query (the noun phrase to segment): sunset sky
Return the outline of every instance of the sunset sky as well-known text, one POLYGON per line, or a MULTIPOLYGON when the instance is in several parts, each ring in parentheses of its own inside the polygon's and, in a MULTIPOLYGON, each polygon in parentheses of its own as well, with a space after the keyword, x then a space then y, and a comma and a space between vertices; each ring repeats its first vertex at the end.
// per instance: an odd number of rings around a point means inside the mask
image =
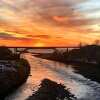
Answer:
POLYGON ((100 40, 100 0, 0 0, 0 45, 15 46, 67 46, 72 45, 70 46, 75 46, 81 42, 86 44, 90 44, 94 42, 96 40, 100 40))

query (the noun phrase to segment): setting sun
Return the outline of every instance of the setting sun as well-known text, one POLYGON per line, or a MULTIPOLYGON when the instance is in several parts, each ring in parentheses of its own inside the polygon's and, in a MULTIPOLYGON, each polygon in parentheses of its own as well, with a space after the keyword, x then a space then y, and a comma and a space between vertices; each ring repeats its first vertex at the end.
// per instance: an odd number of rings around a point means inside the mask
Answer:
POLYGON ((41 47, 45 46, 45 44, 41 42, 38 42, 33 45, 36 47, 41 47))

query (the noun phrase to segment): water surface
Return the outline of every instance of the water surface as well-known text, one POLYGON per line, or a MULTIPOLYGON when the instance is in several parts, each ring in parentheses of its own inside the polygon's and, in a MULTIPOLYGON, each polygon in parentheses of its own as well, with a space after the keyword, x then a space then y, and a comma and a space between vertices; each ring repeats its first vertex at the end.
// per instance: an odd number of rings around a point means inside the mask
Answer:
POLYGON ((67 88, 70 88, 70 90, 78 99, 79 100, 100 100, 100 84, 96 82, 90 80, 86 78, 79 74, 75 73, 75 69, 73 69, 71 65, 67 65, 57 62, 44 59, 38 58, 31 55, 33 54, 25 54, 24 57, 25 58, 27 59, 31 66, 31 75, 33 76, 29 76, 29 77, 26 83, 25 83, 18 89, 12 94, 8 97, 7 96, 6 100, 24 100, 28 98, 28 97, 32 95, 33 91, 33 90, 37 90, 39 86, 39 85, 44 78, 48 78, 57 82, 60 83, 64 84, 67 88))

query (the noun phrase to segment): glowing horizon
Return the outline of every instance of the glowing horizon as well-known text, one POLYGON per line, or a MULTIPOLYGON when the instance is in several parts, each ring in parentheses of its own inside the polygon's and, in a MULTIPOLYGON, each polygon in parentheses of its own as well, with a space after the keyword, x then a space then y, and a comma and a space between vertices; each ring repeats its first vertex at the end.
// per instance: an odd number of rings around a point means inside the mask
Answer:
POLYGON ((99 22, 100 18, 100 1, 98 0, 0 0, 0 45, 11 46, 41 46, 75 46, 79 44, 81 42, 85 44, 91 44, 95 41, 100 39, 100 26, 99 22))

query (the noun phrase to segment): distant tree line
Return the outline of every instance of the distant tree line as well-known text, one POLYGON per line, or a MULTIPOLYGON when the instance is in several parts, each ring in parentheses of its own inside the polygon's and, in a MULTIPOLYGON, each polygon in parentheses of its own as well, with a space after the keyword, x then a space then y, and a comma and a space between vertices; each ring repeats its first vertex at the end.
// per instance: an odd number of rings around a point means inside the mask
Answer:
POLYGON ((51 54, 50 58, 53 60, 58 60, 64 62, 72 61, 81 62, 92 62, 99 63, 100 61, 100 46, 98 45, 85 45, 87 46, 82 46, 78 49, 73 49, 69 51, 66 50, 65 52, 62 52, 58 50, 56 50, 51 54))
POLYGON ((1 46, 0 49, 0 60, 10 60, 19 59, 19 56, 21 55, 17 54, 12 53, 12 51, 8 48, 4 46, 1 46))

